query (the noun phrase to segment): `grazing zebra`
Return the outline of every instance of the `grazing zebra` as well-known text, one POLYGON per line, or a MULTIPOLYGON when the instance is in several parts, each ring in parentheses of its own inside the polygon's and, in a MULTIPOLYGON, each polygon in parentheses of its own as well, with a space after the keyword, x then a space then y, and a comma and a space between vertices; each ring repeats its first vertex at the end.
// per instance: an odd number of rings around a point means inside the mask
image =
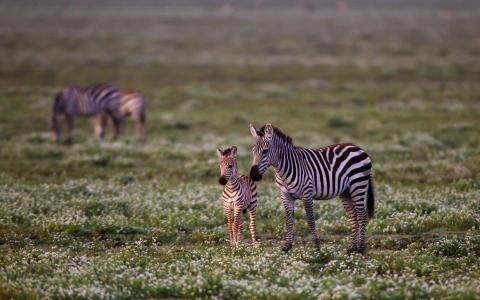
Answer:
POLYGON ((276 184, 280 190, 282 201, 285 209, 287 233, 285 244, 282 250, 287 253, 292 247, 293 239, 294 211, 294 202, 297 198, 303 200, 308 225, 314 238, 315 246, 319 248, 320 240, 317 234, 313 210, 313 200, 330 199, 339 195, 352 225, 351 241, 348 253, 357 252, 363 254, 365 250, 367 217, 372 218, 374 214, 374 197, 371 170, 372 165, 369 157, 365 151, 352 144, 339 144, 317 149, 304 148, 294 145, 292 139, 270 124, 266 124, 258 131, 250 124, 251 134, 257 139, 253 149, 253 159, 250 175, 253 180, 259 181, 269 166, 274 167, 276 184), (367 195, 366 208, 363 201, 367 195))
MULTIPOLYGON (((124 118, 129 116, 133 117, 136 123, 136 128, 137 136, 140 141, 146 141, 145 124, 146 119, 145 110, 145 100, 143 96, 139 93, 134 91, 129 91, 127 92, 122 92, 121 97, 121 103, 120 112, 124 118)), ((93 118, 93 122, 94 130, 101 132, 103 136, 107 127, 108 119, 108 115, 104 113, 101 114, 93 118)))
MULTIPOLYGON (((120 110, 120 100, 121 94, 118 88, 111 85, 103 84, 85 87, 69 86, 58 93, 55 99, 53 107, 52 115, 50 119, 50 128, 53 140, 58 143, 60 142, 60 126, 58 118, 62 113, 65 117, 67 125, 67 137, 66 142, 70 145, 73 141, 74 118, 77 116, 83 116, 99 118, 101 114, 105 113, 112 118, 115 128, 115 138, 122 132, 123 120, 120 110)), ((102 140, 104 133, 101 126, 95 126, 95 133, 98 138, 102 140)))
POLYGON ((237 148, 234 146, 225 150, 217 149, 217 153, 220 160, 220 172, 219 183, 225 186, 222 195, 223 205, 227 219, 227 223, 230 241, 230 245, 238 245, 240 241, 241 229, 243 224, 242 213, 248 210, 250 221, 249 227, 252 240, 255 244, 257 238, 256 231, 256 216, 257 196, 256 183, 247 176, 238 176, 237 169, 238 171, 236 158, 237 148))

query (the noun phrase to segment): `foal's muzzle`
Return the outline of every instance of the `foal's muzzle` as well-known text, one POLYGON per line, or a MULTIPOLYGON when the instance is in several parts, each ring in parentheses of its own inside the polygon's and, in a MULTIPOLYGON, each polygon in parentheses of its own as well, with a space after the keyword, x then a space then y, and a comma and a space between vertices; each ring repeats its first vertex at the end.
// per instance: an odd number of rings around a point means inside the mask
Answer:
POLYGON ((222 185, 226 185, 227 183, 227 178, 226 180, 225 176, 220 176, 218 182, 222 185))
POLYGON ((251 168, 250 174, 250 178, 255 181, 260 181, 262 178, 262 174, 259 173, 259 170, 258 165, 253 165, 251 168))

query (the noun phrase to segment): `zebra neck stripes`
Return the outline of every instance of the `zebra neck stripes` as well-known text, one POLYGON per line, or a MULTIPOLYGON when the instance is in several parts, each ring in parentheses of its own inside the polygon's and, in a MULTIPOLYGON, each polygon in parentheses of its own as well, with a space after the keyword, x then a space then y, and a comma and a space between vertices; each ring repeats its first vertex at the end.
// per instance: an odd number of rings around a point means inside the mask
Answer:
POLYGON ((237 191, 240 189, 240 182, 239 177, 235 176, 236 177, 232 177, 228 180, 226 185, 225 186, 225 190, 229 192, 230 193, 237 191))

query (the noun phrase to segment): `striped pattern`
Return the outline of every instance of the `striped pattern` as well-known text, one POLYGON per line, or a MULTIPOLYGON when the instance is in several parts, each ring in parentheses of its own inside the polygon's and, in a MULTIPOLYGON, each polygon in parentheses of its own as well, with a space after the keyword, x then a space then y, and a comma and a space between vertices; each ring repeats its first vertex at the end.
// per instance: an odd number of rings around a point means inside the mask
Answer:
POLYGON ((252 179, 258 181, 269 166, 274 167, 276 184, 280 190, 283 203, 285 209, 287 234, 283 251, 287 252, 291 249, 293 241, 294 209, 294 202, 297 198, 303 200, 307 221, 313 236, 316 247, 320 247, 320 240, 317 234, 313 209, 313 200, 323 200, 340 196, 352 226, 351 241, 348 252, 358 252, 363 254, 365 250, 367 217, 373 217, 374 211, 374 196, 371 170, 372 166, 371 161, 367 153, 360 148, 352 144, 337 144, 318 149, 309 149, 295 146, 290 138, 283 133, 277 128, 268 124, 257 130, 251 125, 251 134, 257 139, 253 149, 253 159, 250 175, 252 179), (364 201, 367 196, 366 206, 364 201))
MULTIPOLYGON (((139 93, 134 91, 130 91, 126 92, 122 92, 121 95, 120 108, 120 112, 123 118, 131 116, 136 123, 136 133, 139 140, 143 142, 146 141, 146 137, 145 124, 146 120, 145 109, 145 100, 143 96, 139 93)), ((108 125, 108 114, 102 113, 91 118, 93 122, 92 123, 97 136, 100 132, 103 138, 108 125)))
MULTIPOLYGON (((103 113, 111 117, 114 123, 115 129, 115 138, 121 133, 123 122, 120 110, 120 100, 121 94, 118 88, 111 85, 103 84, 85 87, 71 86, 66 87, 60 92, 56 96, 50 121, 50 128, 53 140, 58 143, 60 140, 60 126, 58 118, 64 114, 67 125, 67 143, 73 143, 74 117, 81 116, 87 117, 98 116, 103 113)), ((103 132, 101 127, 96 127, 95 132, 98 138, 103 138, 103 132)))
POLYGON ((257 238, 256 231, 256 216, 257 196, 256 183, 247 176, 238 176, 236 157, 237 148, 234 146, 225 150, 217 149, 217 153, 220 160, 220 173, 219 183, 225 186, 222 195, 222 201, 226 216, 229 235, 231 245, 237 245, 240 243, 242 224, 243 226, 242 212, 249 212, 250 223, 249 227, 253 243, 255 243, 257 238))
POLYGON ((135 120, 136 124, 136 129, 137 135, 140 140, 146 140, 145 125, 146 118, 145 113, 145 100, 143 96, 139 93, 134 91, 123 92, 121 99, 121 112, 124 117, 131 116, 135 120))

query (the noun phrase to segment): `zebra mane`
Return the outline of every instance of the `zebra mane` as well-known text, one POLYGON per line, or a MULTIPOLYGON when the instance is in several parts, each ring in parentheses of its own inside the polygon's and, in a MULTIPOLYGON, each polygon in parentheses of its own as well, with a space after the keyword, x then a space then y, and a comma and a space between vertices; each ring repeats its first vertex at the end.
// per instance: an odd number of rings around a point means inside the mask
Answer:
MULTIPOLYGON (((274 132, 281 140, 286 142, 290 144, 293 144, 293 142, 292 138, 284 133, 278 128, 272 125, 274 132)), ((265 130, 266 124, 259 129, 258 133, 262 136, 265 134, 265 130)))
POLYGON ((222 150, 223 155, 226 156, 230 155, 231 153, 231 148, 226 148, 228 149, 222 150))

